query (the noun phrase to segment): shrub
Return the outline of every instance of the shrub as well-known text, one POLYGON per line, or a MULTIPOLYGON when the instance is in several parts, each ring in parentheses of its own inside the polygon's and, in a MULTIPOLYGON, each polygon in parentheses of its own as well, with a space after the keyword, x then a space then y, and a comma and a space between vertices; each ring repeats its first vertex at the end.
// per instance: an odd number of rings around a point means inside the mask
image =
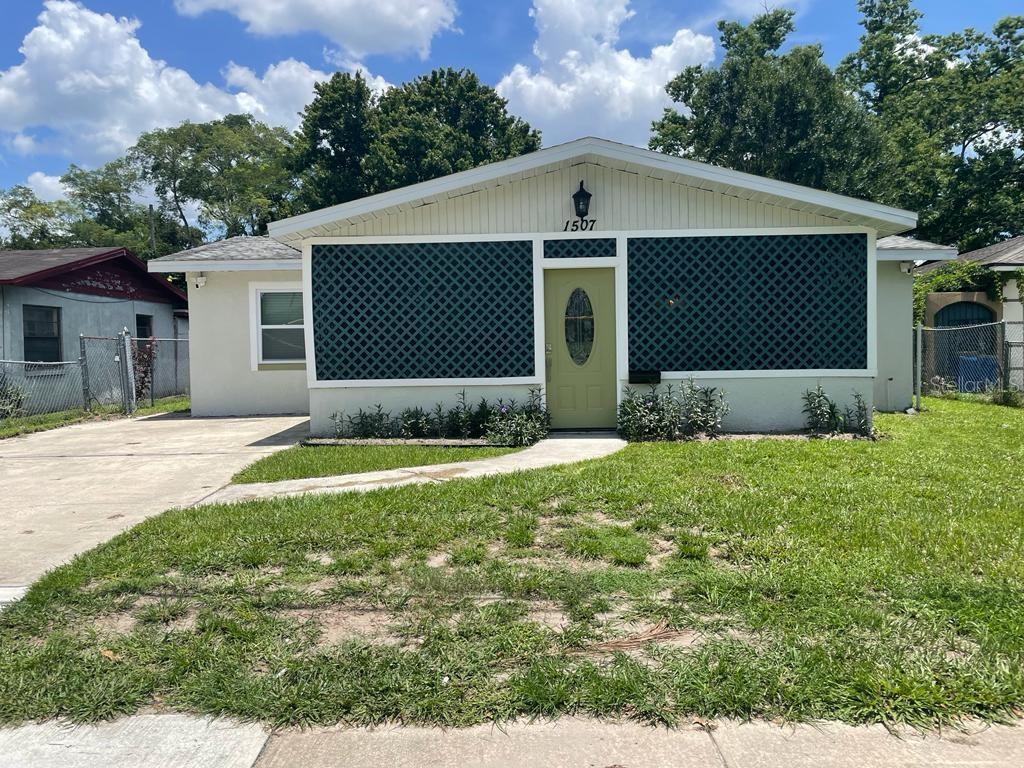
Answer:
POLYGON ((872 419, 872 410, 860 392, 852 391, 854 404, 841 413, 834 401, 827 395, 819 383, 814 390, 806 390, 802 397, 804 404, 803 412, 806 417, 807 431, 820 434, 835 434, 848 433, 872 439, 875 435, 872 419))
POLYGON ((6 375, 0 375, 0 419, 5 419, 12 418, 21 414, 25 399, 25 393, 20 387, 9 381, 6 375))
POLYGON ((155 338, 141 340, 137 339, 132 339, 132 363, 133 367, 135 396, 136 401, 141 401, 150 390, 152 384, 153 368, 157 345, 155 338))
POLYGON ((373 411, 368 412, 360 409, 355 416, 347 418, 347 433, 354 438, 362 439, 385 438, 394 437, 396 432, 390 412, 384 410, 381 404, 377 404, 373 411))
POLYGON ((531 389, 527 402, 520 406, 513 399, 506 403, 501 399, 493 410, 486 425, 486 438, 489 443, 500 445, 517 446, 526 446, 534 444, 547 436, 550 429, 550 416, 545 406, 539 389, 531 389))
POLYGON ((730 410, 724 394, 713 387, 698 386, 691 379, 683 385, 677 396, 671 385, 667 385, 663 392, 659 392, 657 386, 652 386, 650 392, 641 394, 627 387, 618 409, 618 431, 623 438, 630 441, 645 441, 676 440, 682 437, 691 437, 702 435, 713 438, 721 433, 722 421, 730 410))
POLYGON ((447 417, 446 432, 450 437, 467 438, 471 436, 473 421, 473 408, 467 404, 465 389, 457 397, 457 403, 455 407, 448 411, 447 417))
POLYGON ((1024 407, 1024 393, 1017 389, 1013 388, 998 388, 991 390, 988 394, 988 398, 992 404, 1010 407, 1024 407))
POLYGON ((420 407, 403 409, 399 417, 401 437, 408 439, 420 439, 429 437, 433 430, 433 421, 431 416, 420 407))
POLYGON ((806 417, 807 430, 818 433, 839 433, 842 429, 842 417, 837 406, 833 400, 826 395, 819 383, 814 390, 807 390, 802 397, 804 406, 802 410, 806 417))

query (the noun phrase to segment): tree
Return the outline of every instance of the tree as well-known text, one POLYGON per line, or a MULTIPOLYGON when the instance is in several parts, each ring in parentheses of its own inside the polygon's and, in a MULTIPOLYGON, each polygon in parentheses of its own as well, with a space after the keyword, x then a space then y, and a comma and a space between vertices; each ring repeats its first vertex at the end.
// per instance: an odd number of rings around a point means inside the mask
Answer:
POLYGON ((957 244, 966 251, 1024 232, 1024 17, 1007 17, 996 24, 990 36, 970 29, 955 34, 921 36, 917 23, 921 17, 908 0, 860 0, 864 30, 859 47, 839 66, 842 75, 884 127, 883 158, 890 172, 880 176, 876 195, 881 201, 919 211, 918 235, 928 239, 957 244))
POLYGON ((67 247, 76 244, 72 230, 74 221, 81 215, 74 205, 64 200, 49 202, 40 200, 33 190, 23 185, 17 185, 6 191, 0 191, 0 225, 8 231, 8 237, 2 241, 3 248, 18 249, 55 248, 67 247))
POLYGON ((521 155, 541 148, 540 134, 521 119, 508 113, 507 102, 492 88, 481 83, 471 70, 439 69, 384 93, 378 103, 378 131, 364 165, 371 192, 380 192, 521 155))
POLYGON ((316 83, 314 100, 304 108, 300 127, 296 135, 296 152, 294 158, 294 168, 300 183, 300 204, 307 209, 315 209, 345 202, 364 196, 368 189, 362 165, 377 134, 374 95, 359 72, 355 74, 335 73, 328 81, 316 83))
MULTIPOLYGON (((142 134, 137 143, 129 152, 129 158, 143 180, 150 183, 168 208, 174 211, 186 233, 194 232, 185 210, 192 204, 199 205, 198 225, 222 228, 226 236, 264 234, 269 221, 290 214, 295 185, 290 175, 291 135, 283 129, 269 127, 248 115, 229 115, 222 119, 200 124, 186 122, 174 128, 159 129, 142 134)), ((197 239, 190 234, 189 246, 195 245, 197 239)))
POLYGON ((115 230, 121 230, 133 227, 138 214, 138 202, 132 198, 141 192, 141 182, 137 170, 126 160, 122 158, 106 164, 97 169, 89 170, 73 164, 61 178, 61 182, 68 194, 68 198, 99 225, 115 230))
POLYGON ((779 9, 757 16, 747 25, 722 20, 718 25, 725 56, 717 69, 691 65, 669 81, 666 90, 673 101, 684 106, 682 110, 668 109, 652 127, 651 148, 772 178, 854 196, 869 197, 877 172, 881 139, 875 119, 860 105, 823 61, 820 46, 797 46, 782 54, 780 49, 793 28, 793 11, 779 9))

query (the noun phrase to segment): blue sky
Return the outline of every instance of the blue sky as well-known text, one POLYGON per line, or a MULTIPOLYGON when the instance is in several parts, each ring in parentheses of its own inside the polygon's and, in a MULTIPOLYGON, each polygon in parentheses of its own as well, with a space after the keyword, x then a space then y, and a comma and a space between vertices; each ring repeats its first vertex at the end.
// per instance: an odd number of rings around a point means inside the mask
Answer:
MULTIPOLYGON (((644 146, 650 121, 667 105, 662 87, 671 74, 687 64, 714 61, 719 52, 714 25, 719 18, 747 19, 766 3, 760 0, 258 0, 2 0, 4 25, 0 26, 0 188, 27 182, 45 198, 60 196, 58 177, 71 162, 93 167, 120 154, 141 131, 190 119, 207 120, 232 111, 251 111, 266 122, 293 127, 316 82, 336 70, 362 70, 379 89, 439 66, 469 67, 508 98, 512 109, 543 131, 546 145, 589 133, 644 146)), ((860 32, 855 0, 799 0, 778 3, 798 10, 796 43, 819 42, 832 65, 856 46, 860 32)), ((944 33, 970 26, 987 30, 1001 17, 1022 10, 1019 0, 917 0, 925 33, 944 33)))

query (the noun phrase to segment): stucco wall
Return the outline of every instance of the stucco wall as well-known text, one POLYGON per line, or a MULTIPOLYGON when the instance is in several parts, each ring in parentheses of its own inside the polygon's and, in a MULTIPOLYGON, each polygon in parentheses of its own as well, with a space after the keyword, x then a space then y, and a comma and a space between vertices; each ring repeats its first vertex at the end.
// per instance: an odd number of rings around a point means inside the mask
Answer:
POLYGON ((1017 285, 1015 280, 1011 278, 1004 286, 1003 295, 1003 319, 1008 322, 1024 322, 1024 304, 1022 304, 1017 285))
POLYGON ((192 413, 196 416, 211 416, 301 413, 308 413, 309 403, 304 366, 260 366, 260 370, 251 370, 250 283, 300 282, 299 271, 243 271, 239 272, 211 272, 206 274, 206 284, 198 289, 194 287, 194 275, 189 274, 190 344, 190 362, 192 413))
POLYGON ((173 309, 170 304, 120 299, 72 293, 58 294, 52 291, 20 286, 0 286, 0 359, 22 360, 24 353, 23 308, 25 304, 61 308, 62 357, 65 361, 76 360, 80 357, 79 335, 113 336, 127 327, 134 335, 136 314, 152 315, 154 335, 164 338, 174 338, 173 309))
POLYGON ((874 404, 878 411, 902 411, 912 406, 913 390, 913 277, 900 271, 898 262, 879 262, 877 268, 877 357, 878 375, 874 384, 874 404))

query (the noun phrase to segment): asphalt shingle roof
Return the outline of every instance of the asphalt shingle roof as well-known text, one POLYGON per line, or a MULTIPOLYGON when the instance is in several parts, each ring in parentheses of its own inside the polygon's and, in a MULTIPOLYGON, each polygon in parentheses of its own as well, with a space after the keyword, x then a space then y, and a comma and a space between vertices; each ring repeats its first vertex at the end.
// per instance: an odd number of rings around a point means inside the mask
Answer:
POLYGON ((299 250, 283 244, 266 236, 237 236, 203 245, 177 253, 151 260, 151 263, 156 262, 254 261, 267 260, 301 259, 301 254, 299 250))
POLYGON ((0 281, 16 280, 37 273, 60 267, 68 266, 80 261, 116 251, 120 251, 120 248, 104 247, 93 247, 89 248, 42 249, 32 250, 0 250, 0 281))
POLYGON ((883 250, 914 250, 931 251, 939 249, 955 251, 955 248, 917 239, 899 235, 893 235, 877 239, 876 248, 883 250))
MULTIPOLYGON (((1005 241, 958 255, 957 261, 963 262, 972 261, 993 268, 1001 268, 1012 269, 1024 267, 1024 236, 1019 236, 1005 241)), ((940 266, 942 262, 932 262, 918 267, 916 271, 920 273, 928 272, 940 266)))

